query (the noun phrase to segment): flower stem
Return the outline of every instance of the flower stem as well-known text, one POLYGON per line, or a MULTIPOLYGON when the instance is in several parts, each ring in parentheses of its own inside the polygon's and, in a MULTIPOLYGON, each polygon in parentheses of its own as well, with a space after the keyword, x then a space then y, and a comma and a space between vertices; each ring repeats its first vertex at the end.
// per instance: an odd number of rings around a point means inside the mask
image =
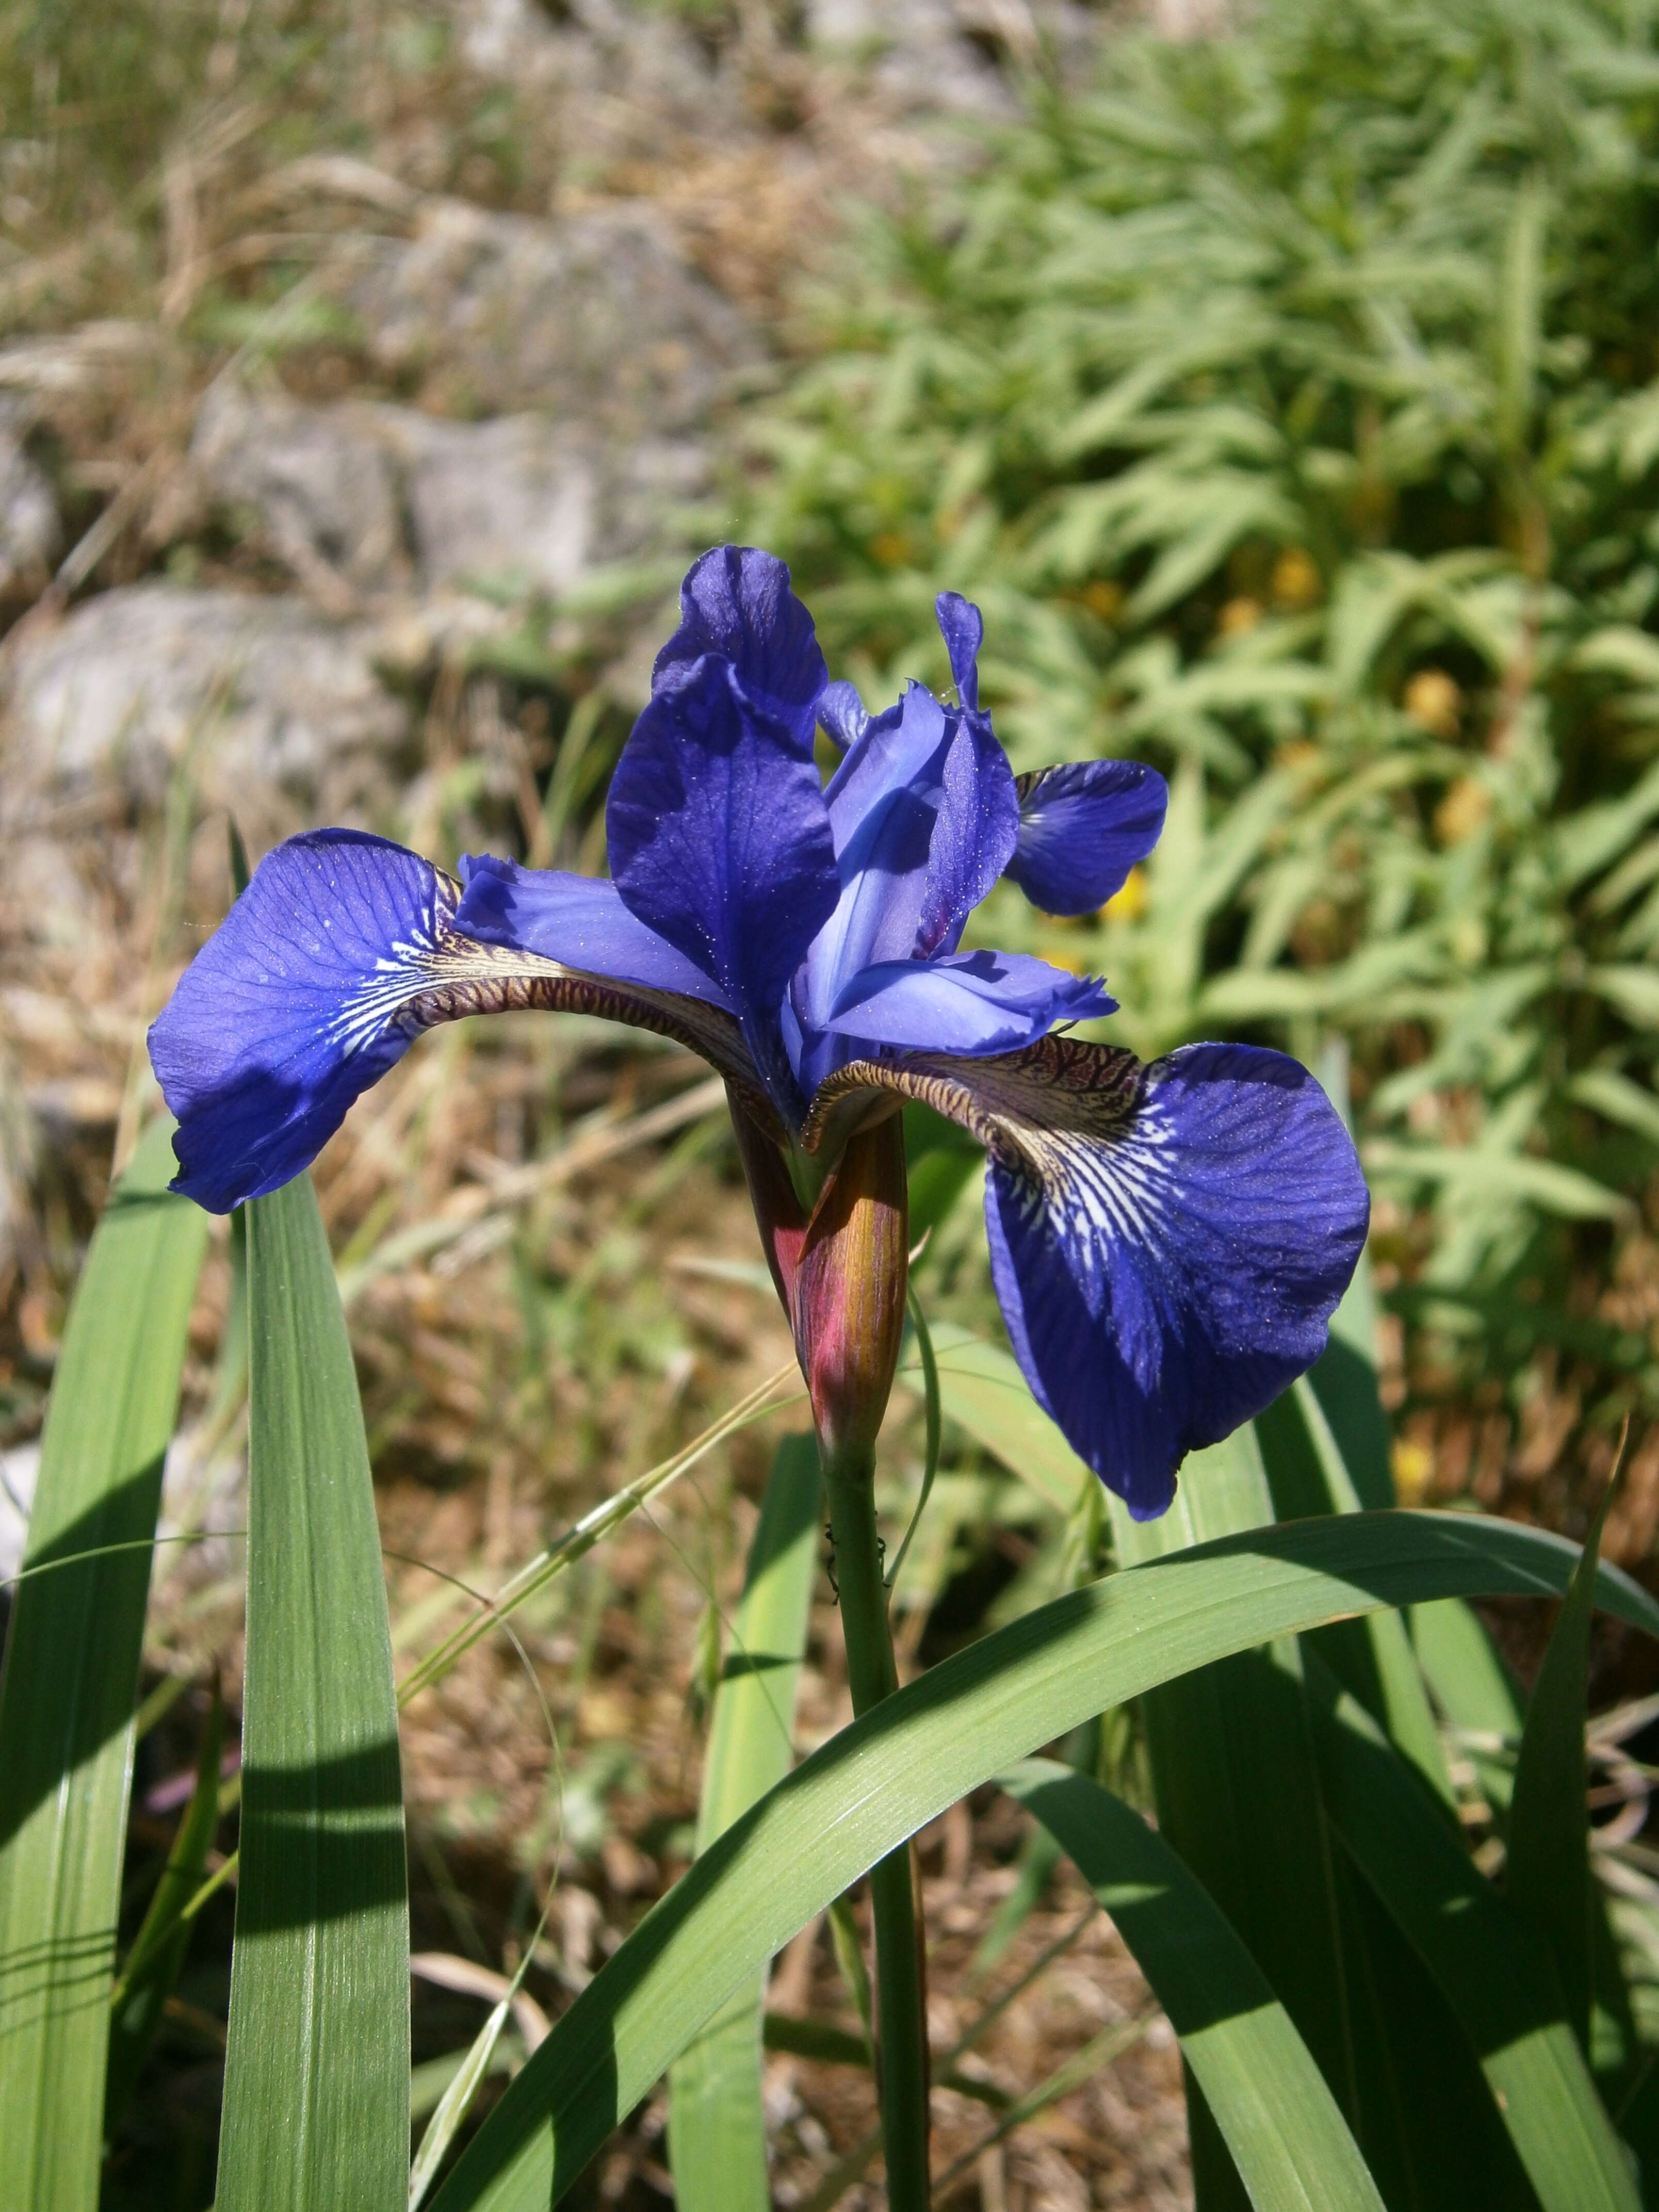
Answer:
MULTIPOLYGON (((929 2203, 929 2063, 926 2017, 925 1968, 913 1881, 911 1846, 907 1843, 877 1863, 870 1875, 876 1959, 878 2081, 890 2212, 926 2212, 929 2203)), ((898 1687, 874 1510, 872 1458, 865 1452, 853 1466, 826 1455, 825 1476, 854 1713, 860 1716, 898 1687)))

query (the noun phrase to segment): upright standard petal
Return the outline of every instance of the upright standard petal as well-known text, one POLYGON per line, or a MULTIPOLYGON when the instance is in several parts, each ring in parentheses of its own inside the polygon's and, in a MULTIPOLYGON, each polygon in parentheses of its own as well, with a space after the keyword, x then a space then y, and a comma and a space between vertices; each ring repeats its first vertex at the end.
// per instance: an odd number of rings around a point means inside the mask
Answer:
POLYGON ((714 982, 737 1017, 754 1059, 786 1115, 794 1111, 794 1082, 782 1048, 777 1012, 791 976, 836 903, 838 887, 833 840, 817 769, 781 725, 758 711, 725 658, 711 653, 697 663, 672 690, 657 693, 639 718, 613 776, 607 808, 608 842, 615 884, 630 911, 714 982))
POLYGON ((653 663, 653 690, 678 688, 706 654, 720 654, 732 663, 744 695, 758 709, 789 731, 798 748, 810 753, 828 673, 810 613, 791 589, 788 568, 777 556, 753 548, 726 545, 710 550, 694 564, 681 586, 681 624, 653 663))
POLYGON ((389 1070, 422 1029, 468 1014, 538 1006, 623 1019, 682 1039, 718 1066, 753 1115, 776 1125, 732 1017, 701 999, 578 975, 536 953, 475 942, 454 927, 459 886, 417 855, 378 837, 332 829, 292 839, 266 856, 225 921, 196 957, 149 1034, 152 1063, 179 1127, 173 1140, 180 1170, 173 1187, 217 1212, 274 1189, 308 1166, 360 1094, 389 1070))
POLYGON ((881 1046, 966 1055, 994 1054, 1029 1044, 1061 1021, 1077 1021, 1111 1013, 1118 1004, 1097 981, 1071 974, 1032 956, 978 951, 926 959, 890 961, 866 967, 848 980, 826 1025, 831 1030, 881 1046))
POLYGON ((1168 801, 1168 785, 1158 772, 1137 762, 1099 761, 1058 766, 1017 779, 1020 818, 1017 843, 1006 871, 1036 907, 1058 916, 1094 913, 1121 890, 1133 866, 1152 851, 1162 833, 1168 801))
POLYGON ((1364 1247, 1370 1200, 1351 1139, 1314 1079, 1294 1060, 1254 1047, 1196 1044, 1148 1066, 1111 1048, 1051 1036, 1021 1054, 956 1063, 933 1054, 847 1066, 824 1087, 805 1133, 814 1145, 874 1090, 919 1097, 974 1130, 993 1155, 985 1205, 994 1279, 1013 1346, 1034 1392, 1078 1451, 1141 1518, 1166 1510, 1185 1454, 1221 1438, 1263 1408, 1323 1351, 1329 1320, 1364 1247))
POLYGON ((963 708, 977 712, 978 699, 976 660, 983 637, 983 621, 979 607, 959 594, 945 591, 936 599, 936 618, 945 640, 959 699, 963 708))
POLYGON ((844 752, 864 733, 871 719, 854 685, 845 679, 830 683, 817 702, 818 722, 839 750, 844 752))

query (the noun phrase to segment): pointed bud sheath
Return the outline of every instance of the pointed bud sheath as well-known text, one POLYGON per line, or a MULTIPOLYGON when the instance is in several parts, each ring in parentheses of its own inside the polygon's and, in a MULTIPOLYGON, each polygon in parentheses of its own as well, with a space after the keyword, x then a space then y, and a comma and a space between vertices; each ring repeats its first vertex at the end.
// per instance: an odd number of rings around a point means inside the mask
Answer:
POLYGON ((845 1474, 868 1465, 890 1395, 902 1334, 908 1273, 908 1208, 902 1119, 892 1113, 851 1138, 821 1192, 806 1228, 793 1297, 793 1330, 826 1462, 845 1474))
POLYGON ((771 1271, 792 1327, 825 1461, 846 1474, 867 1468, 891 1389, 902 1334, 908 1275, 908 1212, 902 1119, 894 1113, 850 1136, 806 1218, 778 1148, 734 1109, 740 1152, 771 1271))

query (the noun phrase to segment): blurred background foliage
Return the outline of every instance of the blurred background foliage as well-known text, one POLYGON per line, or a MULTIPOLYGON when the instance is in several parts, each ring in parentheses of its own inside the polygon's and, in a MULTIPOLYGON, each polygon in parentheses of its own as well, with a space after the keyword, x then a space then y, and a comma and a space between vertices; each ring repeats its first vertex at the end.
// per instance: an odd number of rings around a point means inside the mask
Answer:
POLYGON ((1152 759, 1174 781, 1170 830, 1148 869, 1092 924, 1050 924, 1000 896, 979 919, 985 937, 1105 973, 1124 1006, 1112 1026, 1145 1054, 1219 1032, 1281 1043, 1308 1059, 1345 1040, 1374 1192, 1379 1279, 1410 1333, 1413 1395, 1521 1412, 1547 1372, 1604 1436, 1659 1401, 1652 1200, 1659 1142, 1659 60, 1648 5, 1276 0, 1224 40, 1109 41, 1097 90, 1069 99, 1034 88, 1030 120, 979 137, 969 173, 863 228, 834 285, 817 285, 796 330, 802 365, 746 434, 760 470, 744 527, 791 558, 830 651, 876 698, 901 674, 948 680, 930 604, 946 584, 987 611, 986 690, 1018 769, 1096 752, 1152 759))

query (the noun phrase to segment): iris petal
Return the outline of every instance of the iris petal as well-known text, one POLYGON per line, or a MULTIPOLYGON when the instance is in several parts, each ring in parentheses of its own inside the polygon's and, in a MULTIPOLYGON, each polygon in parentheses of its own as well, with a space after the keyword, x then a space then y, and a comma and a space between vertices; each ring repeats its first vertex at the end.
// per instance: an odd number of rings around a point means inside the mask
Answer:
POLYGON ((1117 1004, 1101 986, 1033 957, 981 951, 927 959, 894 960, 874 964, 854 975, 843 988, 826 1027, 872 1044, 968 1055, 995 1054, 1029 1044, 1060 1021, 1073 1021, 1112 1012, 1117 1004))
POLYGON ((798 749, 810 753, 828 673, 811 615, 791 589, 788 568, 780 559, 758 549, 724 545, 701 556, 681 585, 681 625, 655 659, 653 689, 672 690, 688 678, 702 656, 716 653, 732 663, 744 693, 759 711, 788 729, 798 749))
POLYGON ((1363 1249, 1370 1202, 1352 1140, 1312 1076, 1285 1056, 1243 1045, 1194 1045, 1147 1066, 1114 1048, 1051 1036, 1024 1052, 991 1060, 952 1060, 926 1054, 845 1067, 815 1103, 805 1139, 815 1145, 872 1090, 918 1097, 971 1128, 993 1154, 985 1205, 994 1279, 1013 1346, 1034 1393, 1080 1454, 1141 1518, 1166 1510, 1185 1454, 1224 1437, 1263 1408, 1323 1351, 1329 1321, 1363 1249))
POLYGON ((538 871, 490 856, 464 856, 461 865, 465 889, 454 921, 460 933, 479 942, 540 955, 569 969, 726 1006, 719 986, 630 911, 611 881, 556 871, 538 871))
POLYGON ((838 884, 830 822, 816 768, 783 726, 759 711, 726 659, 711 653, 689 669, 672 690, 657 692, 636 721, 611 781, 606 820, 613 879, 629 909, 712 981, 738 1018, 752 1055, 785 1113, 793 1110, 793 1079, 782 1050, 777 1011, 791 976, 836 903, 838 884))
POLYGON ((1133 761, 1095 761, 1052 768, 1018 779, 1020 815, 1018 842, 1006 871, 1035 905, 1053 915, 1074 915, 1096 912, 1121 890, 1133 866, 1152 851, 1162 832, 1168 801, 1168 783, 1156 770, 1133 761))
POLYGON ((854 684, 844 679, 830 683, 817 702, 818 721, 837 747, 844 752, 862 736, 871 720, 854 684))
POLYGON ((936 601, 936 617, 945 640, 960 702, 965 709, 977 711, 978 702, 976 659, 983 637, 983 620, 978 607, 957 592, 940 592, 936 601))
POLYGON ((531 951, 474 942, 454 927, 459 886, 417 855, 378 837, 331 829, 292 839, 266 856, 224 922, 198 954, 149 1034, 152 1063, 179 1127, 173 1140, 180 1170, 173 1187, 217 1212, 277 1188, 308 1166, 360 1094, 390 1070, 422 1029, 467 1014, 537 1006, 622 1018, 683 1040, 718 1067, 751 1114, 777 1126, 732 1018, 700 999, 580 975, 531 951))

